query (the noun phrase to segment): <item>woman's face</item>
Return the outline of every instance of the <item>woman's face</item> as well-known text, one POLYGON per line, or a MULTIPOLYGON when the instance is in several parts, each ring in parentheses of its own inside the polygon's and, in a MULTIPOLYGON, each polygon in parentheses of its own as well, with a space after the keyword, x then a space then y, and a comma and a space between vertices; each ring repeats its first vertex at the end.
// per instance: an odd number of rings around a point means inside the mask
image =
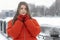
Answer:
POLYGON ((26 6, 25 5, 21 5, 19 12, 19 14, 24 15, 27 13, 26 8, 26 6))

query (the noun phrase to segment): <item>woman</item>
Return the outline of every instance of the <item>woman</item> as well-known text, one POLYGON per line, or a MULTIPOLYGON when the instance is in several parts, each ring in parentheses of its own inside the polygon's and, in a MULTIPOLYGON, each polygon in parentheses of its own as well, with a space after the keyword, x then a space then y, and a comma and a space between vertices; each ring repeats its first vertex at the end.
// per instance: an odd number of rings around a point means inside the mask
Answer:
POLYGON ((41 32, 40 26, 39 25, 35 19, 31 18, 29 11, 29 9, 27 3, 23 2, 20 2, 18 6, 16 14, 13 19, 8 22, 8 26, 7 31, 8 36, 12 37, 13 39, 14 40, 37 40, 36 36, 41 32))

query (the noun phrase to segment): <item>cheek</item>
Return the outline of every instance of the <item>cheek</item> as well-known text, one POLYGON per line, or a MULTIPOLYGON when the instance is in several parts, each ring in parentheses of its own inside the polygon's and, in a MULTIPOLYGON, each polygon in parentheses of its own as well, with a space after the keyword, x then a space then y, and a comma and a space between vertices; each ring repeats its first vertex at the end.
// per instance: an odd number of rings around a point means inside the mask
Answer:
POLYGON ((25 12, 26 13, 27 13, 26 9, 25 12))
POLYGON ((19 13, 22 13, 22 10, 20 10, 19 13))

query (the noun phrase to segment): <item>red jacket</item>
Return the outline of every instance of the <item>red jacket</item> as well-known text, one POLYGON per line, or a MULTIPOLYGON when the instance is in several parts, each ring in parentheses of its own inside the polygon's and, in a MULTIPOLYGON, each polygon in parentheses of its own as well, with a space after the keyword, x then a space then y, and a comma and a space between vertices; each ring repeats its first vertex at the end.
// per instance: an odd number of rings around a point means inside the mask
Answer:
POLYGON ((36 36, 41 32, 41 30, 40 26, 35 19, 30 19, 24 22, 25 24, 24 26, 23 22, 19 21, 21 20, 16 20, 16 21, 12 27, 12 21, 11 19, 8 23, 7 33, 11 38, 12 36, 13 40, 37 40, 36 36))

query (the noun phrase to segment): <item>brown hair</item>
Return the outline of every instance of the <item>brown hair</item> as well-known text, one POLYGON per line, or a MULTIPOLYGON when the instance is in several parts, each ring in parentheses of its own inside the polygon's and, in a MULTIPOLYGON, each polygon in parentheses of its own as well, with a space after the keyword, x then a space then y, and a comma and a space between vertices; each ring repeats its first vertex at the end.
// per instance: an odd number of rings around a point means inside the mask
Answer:
POLYGON ((17 19, 18 14, 19 16, 19 11, 21 7, 21 5, 25 5, 26 7, 27 13, 30 17, 31 18, 28 6, 29 5, 25 2, 20 2, 18 5, 17 11, 12 21, 12 26, 14 24, 17 19))

